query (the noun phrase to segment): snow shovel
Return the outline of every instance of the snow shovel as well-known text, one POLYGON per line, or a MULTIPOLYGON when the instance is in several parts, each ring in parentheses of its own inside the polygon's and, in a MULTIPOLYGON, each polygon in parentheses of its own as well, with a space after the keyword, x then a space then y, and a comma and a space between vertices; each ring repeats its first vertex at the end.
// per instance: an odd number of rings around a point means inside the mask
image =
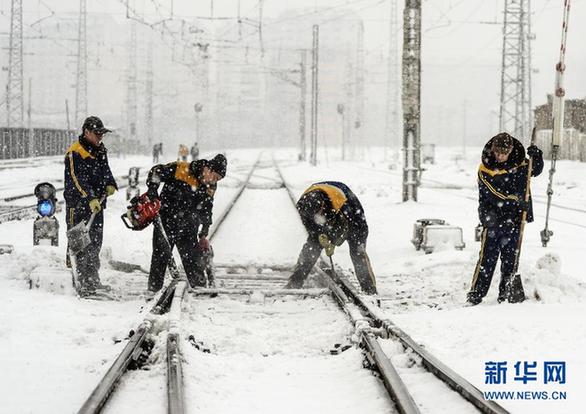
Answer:
MULTIPOLYGON (((87 247, 91 242, 89 231, 98 212, 91 213, 90 219, 86 223, 82 222, 79 223, 67 231, 68 246, 70 254, 77 255, 87 247)), ((102 196, 100 200, 100 205, 105 201, 106 196, 102 196)))
MULTIPOLYGON (((81 288, 77 266, 76 256, 88 246, 91 242, 89 231, 98 212, 94 212, 86 223, 82 222, 79 223, 67 231, 68 246, 69 256, 71 261, 73 285, 77 293, 79 293, 81 288)), ((104 195, 100 200, 100 205, 105 201, 106 196, 104 195)))
MULTIPOLYGON (((507 298, 509 303, 521 303, 526 299, 522 282, 521 275, 517 273, 519 265, 519 260, 527 214, 526 210, 522 212, 519 238, 517 245, 514 270, 513 275, 507 285, 507 298)), ((528 205, 530 194, 530 185, 532 170, 532 157, 529 158, 524 199, 528 205)), ((532 132, 531 145, 534 145, 536 136, 536 128, 534 127, 532 132)))

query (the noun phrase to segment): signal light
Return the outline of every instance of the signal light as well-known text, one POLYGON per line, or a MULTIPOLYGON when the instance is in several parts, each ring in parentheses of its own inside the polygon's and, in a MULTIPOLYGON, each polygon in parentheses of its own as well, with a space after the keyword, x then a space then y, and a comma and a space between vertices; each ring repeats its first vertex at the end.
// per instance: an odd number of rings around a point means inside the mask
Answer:
POLYGON ((51 246, 58 246, 58 241, 59 223, 54 216, 57 204, 56 190, 52 183, 44 182, 37 185, 34 190, 34 194, 37 198, 37 212, 40 216, 35 219, 33 226, 33 245, 39 245, 42 239, 50 240, 51 246))

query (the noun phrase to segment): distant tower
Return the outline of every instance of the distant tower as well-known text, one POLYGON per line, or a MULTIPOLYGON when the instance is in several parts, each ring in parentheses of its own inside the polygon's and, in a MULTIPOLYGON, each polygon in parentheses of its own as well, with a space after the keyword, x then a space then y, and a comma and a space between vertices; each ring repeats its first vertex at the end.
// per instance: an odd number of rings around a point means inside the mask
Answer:
POLYGON ((76 90, 75 113, 74 121, 78 126, 82 121, 82 119, 88 115, 88 108, 87 93, 88 89, 87 68, 87 48, 86 25, 87 17, 86 0, 80 0, 80 6, 78 32, 77 66, 76 83, 76 90))
POLYGON ((399 149, 400 123, 399 119, 400 113, 400 105, 399 98, 400 94, 399 71, 400 66, 399 61, 399 55, 398 42, 399 34, 398 15, 397 8, 398 0, 390 0, 390 21, 389 44, 387 66, 387 89, 385 137, 387 146, 394 150, 398 157, 399 149))
POLYGON ((404 9, 403 32, 402 80, 403 133, 403 151, 404 155, 403 170, 403 201, 413 200, 417 202, 417 192, 419 184, 420 164, 420 107, 421 77, 421 0, 406 0, 404 9))
POLYGON ((357 59, 355 75, 355 118, 352 123, 351 127, 353 139, 353 143, 352 147, 355 148, 357 145, 364 150, 363 134, 365 121, 364 118, 364 25, 361 19, 358 25, 356 59, 357 59))
MULTIPOLYGON (((132 20, 131 25, 129 48, 128 61, 127 96, 127 138, 133 141, 132 145, 136 145, 137 133, 137 63, 137 33, 136 22, 132 20)), ((134 146, 131 150, 137 150, 134 146)))
POLYGON ((503 31, 500 108, 499 129, 510 133, 520 139, 528 140, 532 124, 531 91, 531 50, 530 43, 532 39, 530 20, 530 0, 505 0, 505 7, 503 31))
POLYGON ((8 76, 6 92, 7 127, 20 127, 24 126, 23 75, 23 35, 22 12, 22 0, 12 0, 11 5, 11 22, 9 42, 9 53, 8 76))
POLYGON ((151 148, 153 139, 153 45, 151 41, 148 46, 147 52, 146 75, 146 88, 145 93, 146 97, 145 110, 145 132, 147 144, 147 148, 151 148))

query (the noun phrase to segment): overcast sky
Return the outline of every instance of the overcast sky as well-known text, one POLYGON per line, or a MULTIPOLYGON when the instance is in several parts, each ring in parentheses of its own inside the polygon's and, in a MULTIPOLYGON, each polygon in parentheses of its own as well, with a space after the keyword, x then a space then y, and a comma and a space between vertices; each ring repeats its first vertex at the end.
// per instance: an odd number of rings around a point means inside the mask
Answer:
MULTIPOLYGON (((469 0, 426 0, 422 4, 423 26, 422 63, 422 115, 429 122, 447 113, 451 114, 453 129, 459 129, 459 120, 466 114, 467 120, 467 133, 475 136, 490 135, 490 125, 497 122, 493 111, 498 111, 502 41, 502 14, 505 1, 469 0)), ((552 93, 555 78, 554 65, 558 61, 563 0, 533 0, 531 5, 533 14, 532 27, 535 38, 532 44, 533 58, 533 106, 545 103, 547 93, 552 93)), ((264 0, 263 14, 267 19, 274 18, 293 7, 319 12, 324 9, 337 10, 352 9, 365 20, 365 43, 368 54, 387 54, 390 0, 297 0, 290 2, 275 0, 264 0)), ((586 53, 582 42, 586 37, 586 0, 572 0, 566 62, 567 68, 565 80, 568 98, 586 97, 586 53)), ((171 3, 175 16, 210 18, 212 2, 215 17, 235 17, 237 12, 238 0, 143 0, 129 0, 151 22, 171 14, 171 3)), ((78 0, 33 0, 25 2, 25 25, 32 24, 39 19, 50 17, 53 12, 60 16, 74 17, 79 5, 78 0)), ((110 13, 121 19, 125 18, 125 0, 88 0, 88 11, 92 13, 110 13)), ((9 29, 10 0, 0 0, 0 32, 6 33, 9 29)), ((241 0, 241 14, 253 20, 258 17, 258 0, 241 0)), ((219 20, 213 24, 229 29, 235 27, 233 20, 219 20)), ((399 0, 399 14, 405 2, 399 0)))

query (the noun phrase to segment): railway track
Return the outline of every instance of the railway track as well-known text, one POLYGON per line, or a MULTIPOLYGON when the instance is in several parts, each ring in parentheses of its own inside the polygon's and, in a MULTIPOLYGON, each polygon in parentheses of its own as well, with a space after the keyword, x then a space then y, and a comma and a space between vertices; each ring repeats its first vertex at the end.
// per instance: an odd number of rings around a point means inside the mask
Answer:
MULTIPOLYGON (((354 398, 379 401, 375 412, 420 413, 422 404, 417 402, 385 348, 387 341, 394 341, 421 359, 421 365, 447 386, 445 390, 453 399, 456 394, 470 403, 470 411, 478 410, 484 413, 508 413, 495 402, 485 401, 480 391, 424 349, 397 326, 377 306, 372 297, 362 295, 352 281, 354 277, 331 267, 322 259, 311 274, 305 289, 282 289, 293 269, 284 265, 239 264, 227 263, 215 266, 216 287, 189 289, 185 280, 172 280, 162 292, 150 313, 135 331, 127 345, 78 413, 96 413, 101 411, 123 373, 153 346, 147 338, 153 317, 164 314, 167 324, 166 345, 158 344, 166 353, 167 413, 184 413, 187 406, 196 405, 206 412, 219 412, 231 399, 238 403, 238 412, 277 411, 268 396, 282 391, 281 383, 298 386, 301 399, 291 400, 303 410, 324 411, 314 405, 314 398, 303 398, 304 395, 327 399, 354 398), (342 394, 334 386, 316 393, 316 379, 321 382, 335 381, 341 387, 347 386, 353 392, 342 394), (335 378, 335 372, 350 362, 359 368, 352 378, 335 378), (253 384, 242 391, 225 385, 242 381, 253 384), (373 376, 359 366, 362 359, 378 376, 373 376), (260 399, 250 398, 238 399, 250 393, 258 393, 260 399), (211 398, 206 398, 203 390, 210 390, 211 398), (282 355, 294 360, 289 365, 282 355), (389 399, 378 398, 386 392, 389 399)), ((260 188, 250 182, 256 169, 272 168, 257 161, 250 171, 242 186, 212 229, 211 238, 220 234, 231 211, 247 188, 260 188)), ((265 189, 284 189, 295 204, 295 198, 275 163, 278 179, 268 179, 272 184, 265 189)))

